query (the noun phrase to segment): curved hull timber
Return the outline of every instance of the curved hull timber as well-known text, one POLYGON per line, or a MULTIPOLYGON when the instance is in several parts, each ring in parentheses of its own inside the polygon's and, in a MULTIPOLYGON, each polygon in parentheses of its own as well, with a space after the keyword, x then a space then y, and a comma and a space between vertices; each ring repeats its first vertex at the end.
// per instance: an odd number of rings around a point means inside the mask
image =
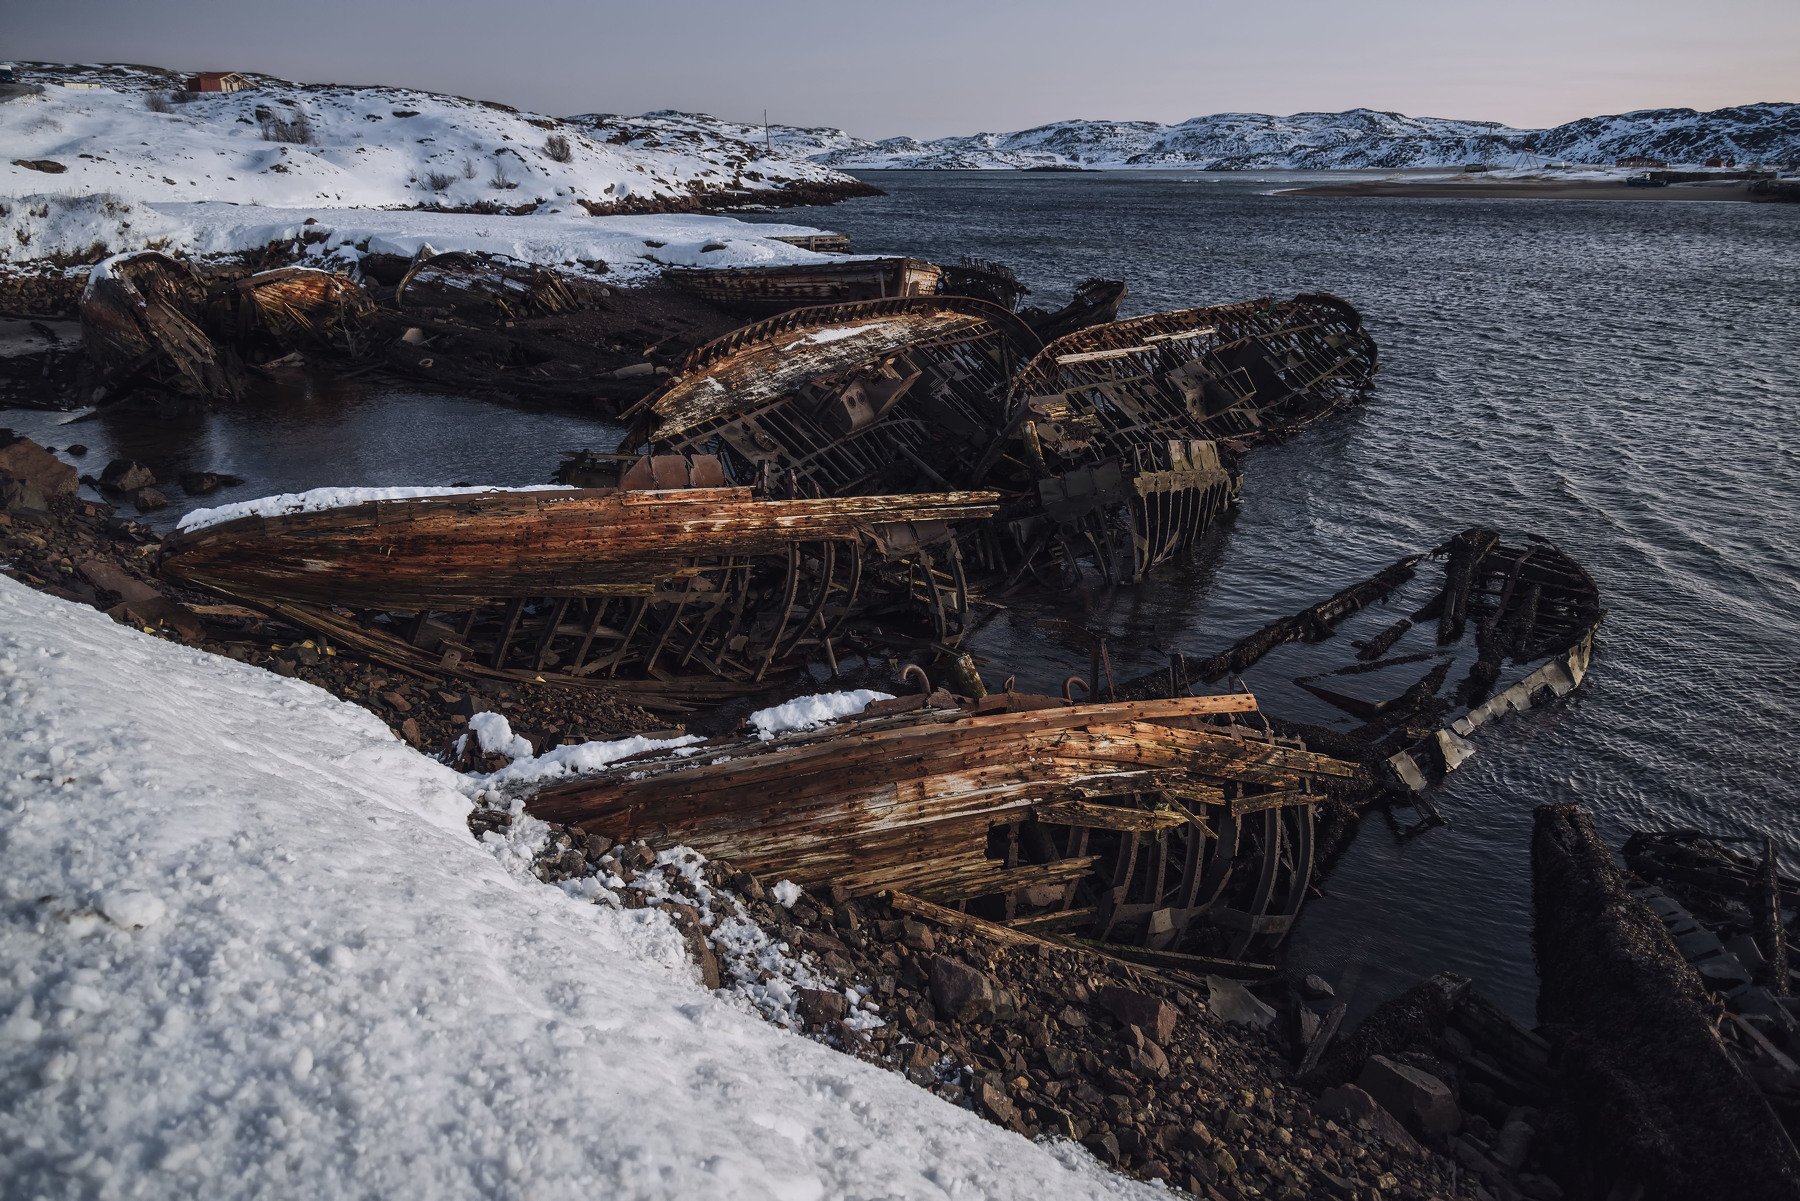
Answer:
POLYGON ((1480 527, 1461 532, 1427 551, 1407 555, 1305 609, 1278 619, 1207 658, 1175 655, 1169 666, 1117 686, 1118 696, 1157 696, 1229 678, 1243 678, 1265 698, 1280 697, 1278 727, 1338 756, 1359 761, 1392 794, 1416 802, 1438 820, 1424 792, 1475 754, 1478 731, 1505 717, 1570 694, 1584 681, 1604 614, 1597 585, 1583 567, 1554 544, 1529 535, 1514 540, 1480 527), (1292 717, 1304 707, 1312 713, 1305 721, 1292 717), (1329 642, 1343 650, 1310 649, 1329 642))
POLYGON ((111 258, 94 269, 80 299, 83 345, 93 382, 109 392, 118 392, 132 382, 148 383, 200 399, 236 394, 236 379, 197 320, 206 296, 203 284, 188 265, 159 252, 148 251, 111 258))
POLYGON ((1075 705, 1051 698, 1005 693, 975 703, 941 692, 877 703, 853 720, 772 740, 716 739, 689 757, 643 756, 527 798, 527 813, 615 838, 685 845, 752 871, 818 888, 835 885, 855 894, 897 890, 1029 931, 1121 943, 1181 964, 1266 954, 1285 934, 1304 901, 1313 871, 1313 806, 1332 790, 1359 787, 1364 770, 1238 722, 1257 707, 1248 693, 1075 705))
POLYGON ((984 454, 1005 435, 1004 393, 1013 372, 1040 348, 1036 337, 1010 312, 977 299, 932 297, 800 309, 747 327, 695 350, 676 375, 629 416, 637 422, 620 449, 631 454, 646 443, 657 453, 718 454, 733 482, 747 483, 779 475, 806 493, 833 496, 959 488, 984 454))

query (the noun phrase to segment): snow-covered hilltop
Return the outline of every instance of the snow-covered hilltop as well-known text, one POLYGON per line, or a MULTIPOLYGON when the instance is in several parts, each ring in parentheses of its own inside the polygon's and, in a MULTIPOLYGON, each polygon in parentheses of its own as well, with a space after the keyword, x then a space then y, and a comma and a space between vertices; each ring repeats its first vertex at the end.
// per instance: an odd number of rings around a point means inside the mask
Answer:
POLYGON ((282 206, 443 208, 506 211, 552 208, 605 212, 686 209, 733 201, 816 200, 863 190, 856 180, 798 155, 765 153, 764 143, 646 118, 636 140, 613 140, 589 123, 518 111, 506 105, 394 87, 299 84, 246 72, 251 87, 240 92, 193 95, 182 91, 184 75, 151 67, 20 65, 21 80, 42 90, 0 102, 0 195, 108 193, 139 202, 221 201, 282 206))
MULTIPOLYGON (((769 134, 778 152, 803 155, 812 161, 844 169, 1182 168, 1211 170, 1276 169, 1311 170, 1456 166, 1470 161, 1506 165, 1522 160, 1606 165, 1636 154, 1678 163, 1699 163, 1716 156, 1746 163, 1800 161, 1800 105, 1770 102, 1700 113, 1690 109, 1659 109, 1584 119, 1546 130, 1519 129, 1492 122, 1413 117, 1366 109, 1284 116, 1244 113, 1215 114, 1170 125, 1135 121, 1068 120, 1010 133, 986 133, 924 141, 901 137, 876 142, 853 138, 839 130, 773 127, 769 134)), ((699 131, 716 127, 705 118, 687 118, 699 131)))

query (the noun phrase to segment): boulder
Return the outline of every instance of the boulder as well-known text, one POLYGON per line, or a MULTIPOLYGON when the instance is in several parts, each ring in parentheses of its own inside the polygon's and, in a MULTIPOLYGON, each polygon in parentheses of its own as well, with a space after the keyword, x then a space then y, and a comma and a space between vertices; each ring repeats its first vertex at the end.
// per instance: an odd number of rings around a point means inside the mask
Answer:
POLYGON ((1317 1111, 1322 1116, 1353 1125, 1359 1125, 1373 1121, 1379 1105, 1367 1091, 1352 1083, 1327 1089, 1319 1097, 1317 1111))
POLYGON ((1223 1021, 1261 1028, 1269 1026, 1276 1018, 1276 1011, 1253 995, 1239 982, 1210 974, 1206 979, 1209 991, 1208 1008, 1223 1021))
POLYGON ((34 488, 47 500, 74 495, 79 485, 78 474, 73 466, 63 463, 43 447, 27 438, 16 438, 8 431, 0 431, 0 476, 34 488))
POLYGON ((850 1012, 847 998, 839 991, 803 987, 798 990, 798 1006, 802 1017, 808 1027, 821 1028, 846 1018, 850 1012))
POLYGON ((961 1022, 982 1022, 993 1016, 995 999, 993 983, 986 975, 954 958, 940 956, 932 961, 929 981, 931 998, 938 1013, 943 1019, 961 1022))
POLYGON ((1158 1044, 1166 1044, 1174 1034, 1178 1012, 1167 1002, 1144 993, 1118 986, 1108 986, 1100 990, 1096 1000, 1122 1024, 1139 1027, 1149 1039, 1158 1044))
POLYGON ((1440 1079, 1416 1068, 1399 1063, 1377 1054, 1367 1061, 1357 1083, 1379 1102, 1381 1106, 1417 1129, 1428 1134, 1450 1134, 1462 1127, 1462 1116, 1449 1087, 1440 1079))
POLYGON ((158 482, 153 472, 146 466, 133 460, 115 459, 106 465, 99 478, 99 486, 109 491, 128 494, 154 485, 158 482))

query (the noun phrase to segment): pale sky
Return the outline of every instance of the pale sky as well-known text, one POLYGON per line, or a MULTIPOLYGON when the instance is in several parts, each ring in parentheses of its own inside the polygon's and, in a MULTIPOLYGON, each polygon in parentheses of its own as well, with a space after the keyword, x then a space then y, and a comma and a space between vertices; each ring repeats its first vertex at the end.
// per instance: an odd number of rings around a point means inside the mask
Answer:
POLYGON ((1037 0, 760 0, 424 0, 407 4, 370 0, 40 0, 9 4, 0 55, 22 60, 131 62, 182 69, 252 69, 302 81, 405 85, 487 99, 558 115, 678 108, 736 119, 837 126, 866 137, 933 136, 1018 129, 1064 118, 1179 120, 1221 111, 1293 112, 1364 107, 1533 127, 1635 108, 1800 100, 1800 1, 1777 0, 1515 0, 1507 4, 1436 0, 1037 0))

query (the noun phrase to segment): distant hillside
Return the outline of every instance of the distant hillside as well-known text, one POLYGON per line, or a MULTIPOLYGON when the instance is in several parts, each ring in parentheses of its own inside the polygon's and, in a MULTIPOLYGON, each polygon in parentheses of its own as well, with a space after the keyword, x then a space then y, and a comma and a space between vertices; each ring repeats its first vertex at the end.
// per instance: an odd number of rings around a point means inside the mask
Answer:
MULTIPOLYGON (((1768 102, 1701 113, 1690 109, 1659 109, 1583 119, 1545 130, 1518 129, 1492 122, 1421 118, 1364 109, 1285 116, 1233 113, 1199 117, 1173 125, 1131 121, 1069 120, 1009 133, 987 133, 922 141, 906 137, 875 141, 854 138, 840 130, 772 126, 769 135, 777 152, 844 169, 1025 169, 1037 167, 1150 168, 1237 170, 1444 167, 1473 162, 1507 165, 1561 161, 1580 164, 1610 164, 1630 155, 1645 155, 1674 163, 1696 164, 1715 156, 1750 162, 1800 163, 1800 105, 1768 102)), ((652 114, 641 121, 665 122, 677 119, 694 134, 723 131, 761 143, 761 127, 732 125, 688 114, 652 114)))
POLYGON ((705 207, 725 202, 829 199, 866 190, 866 185, 801 155, 768 154, 761 143, 671 123, 660 139, 651 120, 640 137, 617 139, 588 123, 522 112, 501 104, 400 88, 297 84, 257 74, 249 91, 188 97, 179 91, 184 75, 152 67, 19 64, 21 80, 42 88, 0 101, 0 195, 109 193, 137 202, 219 201, 284 206, 641 211, 705 207))

